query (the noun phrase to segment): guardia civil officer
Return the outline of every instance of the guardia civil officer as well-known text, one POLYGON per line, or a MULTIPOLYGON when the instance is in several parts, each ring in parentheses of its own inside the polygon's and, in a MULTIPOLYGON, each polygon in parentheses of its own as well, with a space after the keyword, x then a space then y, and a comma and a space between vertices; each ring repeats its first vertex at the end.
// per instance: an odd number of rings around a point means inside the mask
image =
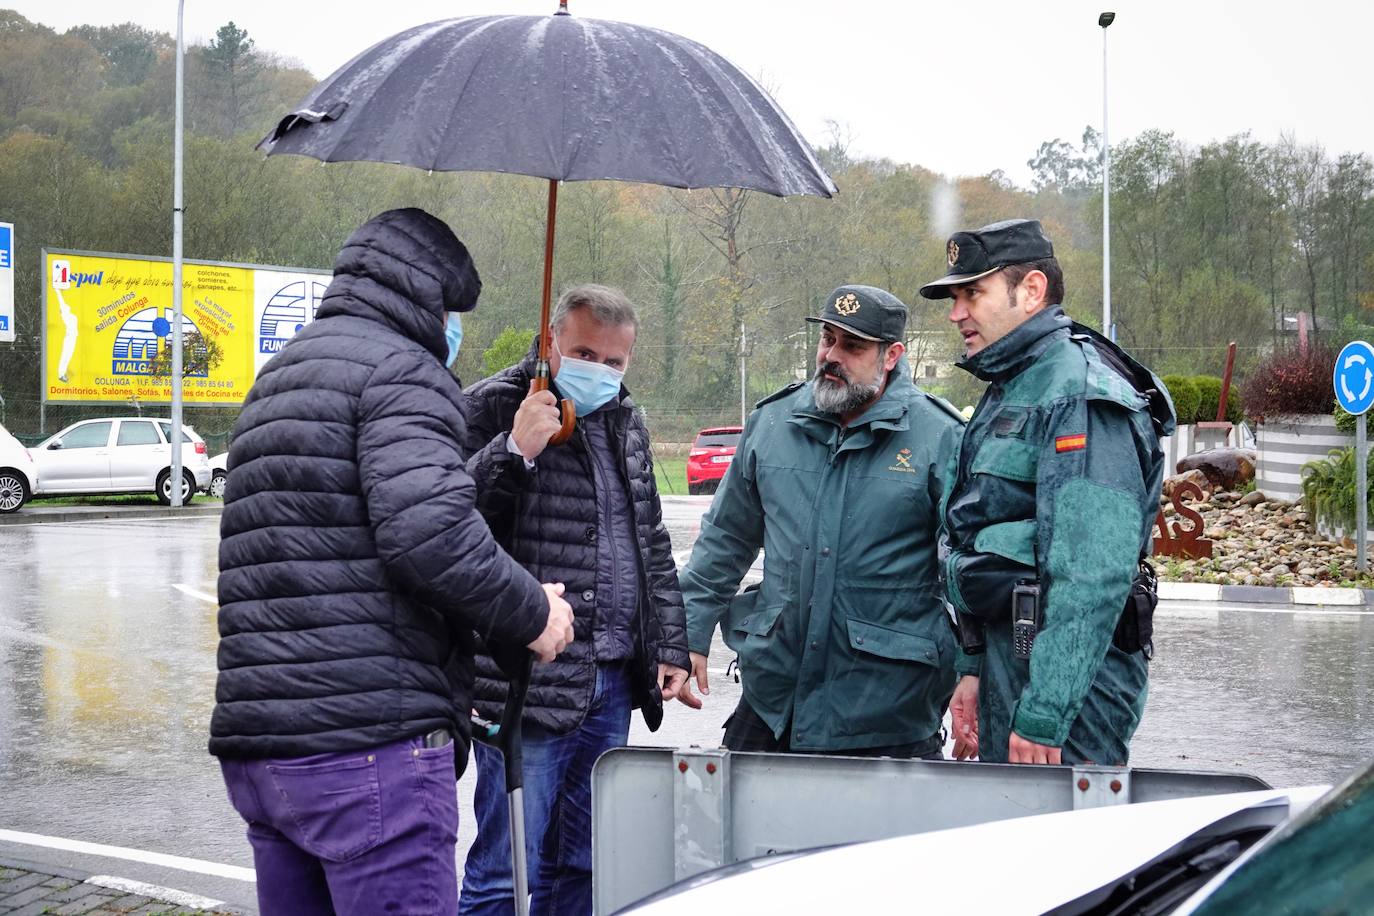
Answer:
POLYGON ((953 298, 949 317, 962 335, 966 356, 957 365, 990 384, 967 427, 943 511, 942 549, 946 596, 965 653, 956 667, 962 676, 950 706, 962 757, 976 749, 982 760, 995 762, 1124 764, 1146 700, 1153 580, 1145 562, 1165 465, 1158 438, 1173 431, 1175 419, 1168 393, 1156 377, 1099 334, 1070 320, 1062 308, 1064 280, 1052 246, 1038 220, 1012 219, 953 235, 947 242, 948 274, 919 290, 926 299, 953 298))
MULTIPOLYGON (((681 580, 693 674, 704 693, 708 687, 707 658, 716 626, 739 657, 743 697, 726 725, 723 743, 730 750, 940 758, 942 754, 941 720, 954 684, 955 643, 944 616, 939 590, 936 545, 944 471, 961 435, 963 418, 950 405, 914 386, 904 355, 908 307, 886 289, 847 284, 833 291, 814 321, 821 325, 813 379, 791 385, 758 403, 709 511, 681 580), (763 547, 762 587, 737 599, 737 587, 763 547)), ((678 695, 685 704, 701 707, 688 683, 678 695)))

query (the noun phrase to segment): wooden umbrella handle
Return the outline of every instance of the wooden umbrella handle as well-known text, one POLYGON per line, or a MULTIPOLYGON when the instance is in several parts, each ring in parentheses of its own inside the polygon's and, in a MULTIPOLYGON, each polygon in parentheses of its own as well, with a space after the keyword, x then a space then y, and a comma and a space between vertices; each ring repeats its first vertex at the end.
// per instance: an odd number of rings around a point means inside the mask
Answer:
MULTIPOLYGON (((561 427, 549 440, 549 444, 557 446, 565 444, 572 436, 575 428, 576 418, 576 410, 572 401, 568 399, 562 399, 559 403, 561 414, 561 427)), ((533 390, 538 391, 549 390, 549 380, 547 376, 536 376, 533 380, 533 390)))

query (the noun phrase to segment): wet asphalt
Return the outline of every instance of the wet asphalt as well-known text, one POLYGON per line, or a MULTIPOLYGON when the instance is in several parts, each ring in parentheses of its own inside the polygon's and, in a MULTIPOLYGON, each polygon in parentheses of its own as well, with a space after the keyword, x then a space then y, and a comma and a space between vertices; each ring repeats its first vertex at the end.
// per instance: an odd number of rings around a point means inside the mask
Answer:
MULTIPOLYGON (((68 862, 212 896, 253 911, 251 883, 128 861, 117 862, 15 842, 4 830, 185 856, 233 866, 253 865, 242 824, 226 800, 216 764, 205 749, 215 678, 217 516, 179 519, 113 520, 5 526, 0 535, 0 858, 68 862)), ((1287 606, 1165 602, 1162 606, 1147 712, 1133 743, 1133 766, 1249 772, 1277 786, 1334 782, 1374 756, 1374 615, 1287 606)), ((651 735, 636 718, 631 743, 666 746, 718 744, 721 724, 739 699, 739 687, 723 674, 729 654, 719 642, 711 657, 712 691, 702 712, 671 704, 661 731, 651 735)), ((708 498, 666 499, 665 517, 679 562, 685 562, 708 498)), ((471 773, 460 782, 460 854, 472 838, 471 773)))

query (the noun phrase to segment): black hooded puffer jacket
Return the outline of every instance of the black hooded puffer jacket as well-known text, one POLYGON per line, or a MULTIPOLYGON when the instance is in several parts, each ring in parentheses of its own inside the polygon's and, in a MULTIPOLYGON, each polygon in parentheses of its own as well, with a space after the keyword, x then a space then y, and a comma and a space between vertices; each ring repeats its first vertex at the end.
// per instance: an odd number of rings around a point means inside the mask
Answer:
MULTIPOLYGON (((522 362, 475 384, 465 393, 469 453, 468 470, 479 488, 478 506, 502 545, 541 581, 563 582, 574 616, 575 641, 552 664, 535 664, 523 719, 558 735, 578 728, 590 706, 595 686, 595 651, 593 633, 596 612, 597 548, 594 535, 598 519, 592 459, 581 424, 568 444, 548 447, 537 457, 535 470, 526 472, 523 460, 510 452, 505 441, 519 407, 528 393, 536 359, 533 347, 522 362)), ((646 427, 623 387, 620 404, 611 414, 612 438, 621 453, 620 467, 629 485, 641 582, 636 656, 633 665, 633 699, 651 730, 659 726, 663 713, 656 666, 661 662, 689 669, 683 605, 668 534, 663 524, 646 427)), ((485 650, 477 658, 476 707, 486 718, 499 719, 508 688, 501 668, 485 650)))
MULTIPOLYGON (((481 285, 466 251, 446 225, 420 209, 385 212, 355 231, 337 257, 333 279, 316 317, 266 365, 250 392, 232 438, 220 544, 218 681, 211 725, 210 753, 229 758, 287 757, 370 747, 449 727, 465 738, 468 732, 474 632, 524 646, 542 633, 548 603, 538 583, 499 547, 475 507, 475 489, 464 468, 462 390, 446 367, 445 312, 474 308, 481 285)), ((456 747, 460 770, 467 750, 464 739, 456 747)))

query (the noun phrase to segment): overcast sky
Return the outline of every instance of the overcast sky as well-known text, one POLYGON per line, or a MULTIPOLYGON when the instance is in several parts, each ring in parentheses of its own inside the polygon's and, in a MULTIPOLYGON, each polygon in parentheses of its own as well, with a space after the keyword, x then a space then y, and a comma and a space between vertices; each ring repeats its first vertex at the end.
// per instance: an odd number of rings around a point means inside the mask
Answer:
MULTIPOLYGON (((1102 125, 1103 31, 1095 24, 1102 9, 1114 9, 1118 17, 1108 31, 1112 143, 1159 126, 1196 145, 1248 129, 1258 140, 1273 141, 1284 131, 1333 152, 1374 152, 1374 95, 1369 37, 1374 31, 1374 4, 1323 0, 1293 2, 1040 0, 846 0, 570 0, 573 15, 629 21, 673 31, 704 43, 765 83, 809 140, 825 141, 827 120, 839 122, 851 139, 851 151, 922 165, 949 175, 978 175, 1000 168, 1019 184, 1029 183, 1028 160, 1043 140, 1060 137, 1078 144, 1084 125, 1102 125)), ((387 3, 187 0, 187 40, 205 42, 229 18, 247 30, 260 48, 296 58, 321 79, 362 49, 415 24, 461 15, 496 13, 543 14, 555 9, 557 0, 397 0, 387 3)), ((129 21, 174 34, 176 3, 108 0, 0 0, 29 18, 56 28, 129 21)))

